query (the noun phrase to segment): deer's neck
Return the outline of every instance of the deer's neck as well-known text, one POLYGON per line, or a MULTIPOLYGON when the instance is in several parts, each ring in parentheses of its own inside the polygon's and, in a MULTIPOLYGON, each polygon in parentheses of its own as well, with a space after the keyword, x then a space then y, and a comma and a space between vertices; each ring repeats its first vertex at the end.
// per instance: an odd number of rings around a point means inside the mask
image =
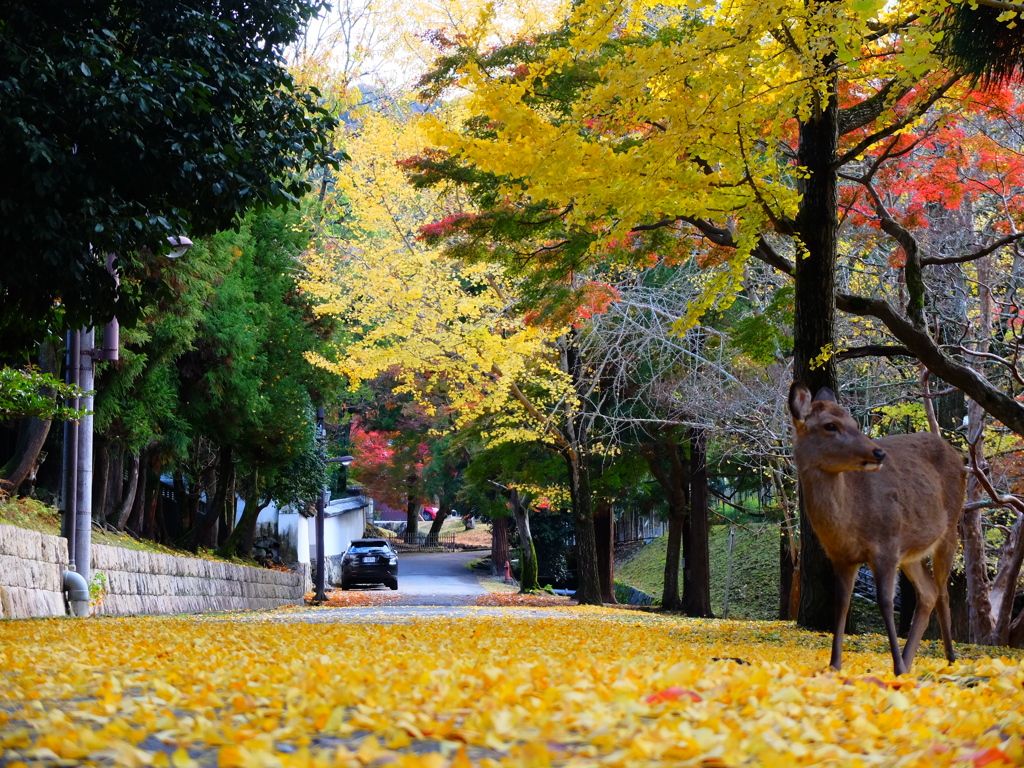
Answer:
POLYGON ((815 468, 800 470, 799 475, 804 496, 807 513, 811 523, 826 549, 830 549, 828 540, 835 537, 837 545, 841 540, 851 518, 848 502, 849 491, 846 480, 847 473, 827 473, 815 468))

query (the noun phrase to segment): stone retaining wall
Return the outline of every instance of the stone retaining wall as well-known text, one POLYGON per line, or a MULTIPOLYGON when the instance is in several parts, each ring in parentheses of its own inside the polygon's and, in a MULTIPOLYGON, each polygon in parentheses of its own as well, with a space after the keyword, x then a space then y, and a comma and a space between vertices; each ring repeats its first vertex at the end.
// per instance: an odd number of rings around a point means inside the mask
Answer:
POLYGON ((301 574, 163 554, 99 545, 92 545, 92 571, 106 574, 108 593, 98 613, 109 615, 163 614, 191 613, 226 610, 263 609, 305 602, 301 574))
POLYGON ((62 616, 66 614, 62 588, 62 575, 68 564, 67 539, 43 534, 7 525, 0 525, 0 618, 21 618, 41 616, 62 616))
MULTIPOLYGON (((92 545, 92 573, 102 572, 107 578, 107 596, 96 612, 108 615, 168 614, 226 610, 262 609, 303 603, 305 588, 303 574, 242 566, 221 562, 132 550, 102 545, 92 545)), ((0 524, 0 618, 19 618, 67 615, 60 584, 68 562, 66 539, 0 524)))

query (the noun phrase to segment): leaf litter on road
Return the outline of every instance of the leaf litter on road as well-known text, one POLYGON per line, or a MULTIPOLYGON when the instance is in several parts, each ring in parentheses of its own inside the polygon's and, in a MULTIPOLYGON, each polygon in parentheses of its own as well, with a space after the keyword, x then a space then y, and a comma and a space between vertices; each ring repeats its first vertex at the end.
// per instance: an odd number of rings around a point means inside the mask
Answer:
POLYGON ((229 766, 423 766, 430 768, 521 766, 887 766, 1024 766, 1024 669, 1019 658, 979 656, 950 665, 924 651, 910 676, 892 677, 884 644, 851 652, 842 674, 825 670, 829 637, 783 624, 665 618, 605 608, 549 608, 552 618, 536 618, 536 609, 507 608, 502 613, 405 623, 313 624, 280 621, 275 613, 230 617, 123 618, 0 622, 0 763, 13 768, 23 765, 229 766))

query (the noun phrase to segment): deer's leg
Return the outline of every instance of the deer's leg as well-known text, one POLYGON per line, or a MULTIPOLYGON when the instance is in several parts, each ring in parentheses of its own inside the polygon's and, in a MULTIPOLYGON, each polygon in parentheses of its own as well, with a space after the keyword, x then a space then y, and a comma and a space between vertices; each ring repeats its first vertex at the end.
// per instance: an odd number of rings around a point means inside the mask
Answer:
POLYGON ((872 562, 871 566, 875 581, 878 606, 885 624, 894 663, 894 670, 897 675, 908 672, 908 666, 904 661, 900 651, 899 643, 894 616, 894 598, 897 567, 896 562, 872 562))
POLYGON ((935 586, 938 592, 937 601, 937 610, 946 659, 951 663, 957 659, 953 646, 952 639, 950 606, 948 589, 949 579, 957 547, 955 532, 953 537, 942 541, 932 556, 932 570, 935 586))
POLYGON ((835 625, 830 666, 837 671, 841 669, 842 659, 842 650, 846 620, 851 600, 858 565, 834 564, 835 576, 835 625))
MULTIPOLYGON (((917 604, 902 656, 907 671, 908 671, 927 626, 932 612, 938 599, 939 592, 932 574, 922 560, 903 563, 901 567, 914 586, 917 596, 917 604)), ((947 615, 948 613, 948 598, 947 600, 947 615)))

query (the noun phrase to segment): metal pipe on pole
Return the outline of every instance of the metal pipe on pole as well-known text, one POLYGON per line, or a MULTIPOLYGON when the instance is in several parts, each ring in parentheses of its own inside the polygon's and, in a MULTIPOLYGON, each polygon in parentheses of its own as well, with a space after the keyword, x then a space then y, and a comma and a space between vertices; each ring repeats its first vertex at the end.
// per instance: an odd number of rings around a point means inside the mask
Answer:
MULTIPOLYGON (((69 420, 64 423, 63 474, 62 496, 64 512, 62 523, 62 535, 68 540, 69 566, 70 570, 76 570, 75 531, 76 531, 78 446, 79 424, 77 420, 69 420)), ((65 361, 65 382, 69 385, 79 385, 80 330, 71 330, 67 334, 65 361)), ((76 409, 80 408, 79 397, 70 397, 67 404, 71 408, 76 409)))
POLYGON ((95 365, 94 360, 95 334, 93 327, 80 331, 81 347, 79 358, 79 384, 85 393, 81 399, 81 407, 87 412, 81 419, 78 439, 75 544, 77 570, 88 583, 91 576, 91 539, 93 471, 93 422, 95 365))
MULTIPOLYGON (((316 506, 315 530, 316 540, 316 565, 314 601, 319 603, 326 602, 325 583, 325 571, 326 567, 325 558, 324 532, 325 504, 325 490, 321 487, 318 491, 316 506)), ((324 442, 324 429, 325 411, 324 407, 318 407, 317 415, 316 438, 318 442, 318 452, 321 459, 325 459, 324 442)))

